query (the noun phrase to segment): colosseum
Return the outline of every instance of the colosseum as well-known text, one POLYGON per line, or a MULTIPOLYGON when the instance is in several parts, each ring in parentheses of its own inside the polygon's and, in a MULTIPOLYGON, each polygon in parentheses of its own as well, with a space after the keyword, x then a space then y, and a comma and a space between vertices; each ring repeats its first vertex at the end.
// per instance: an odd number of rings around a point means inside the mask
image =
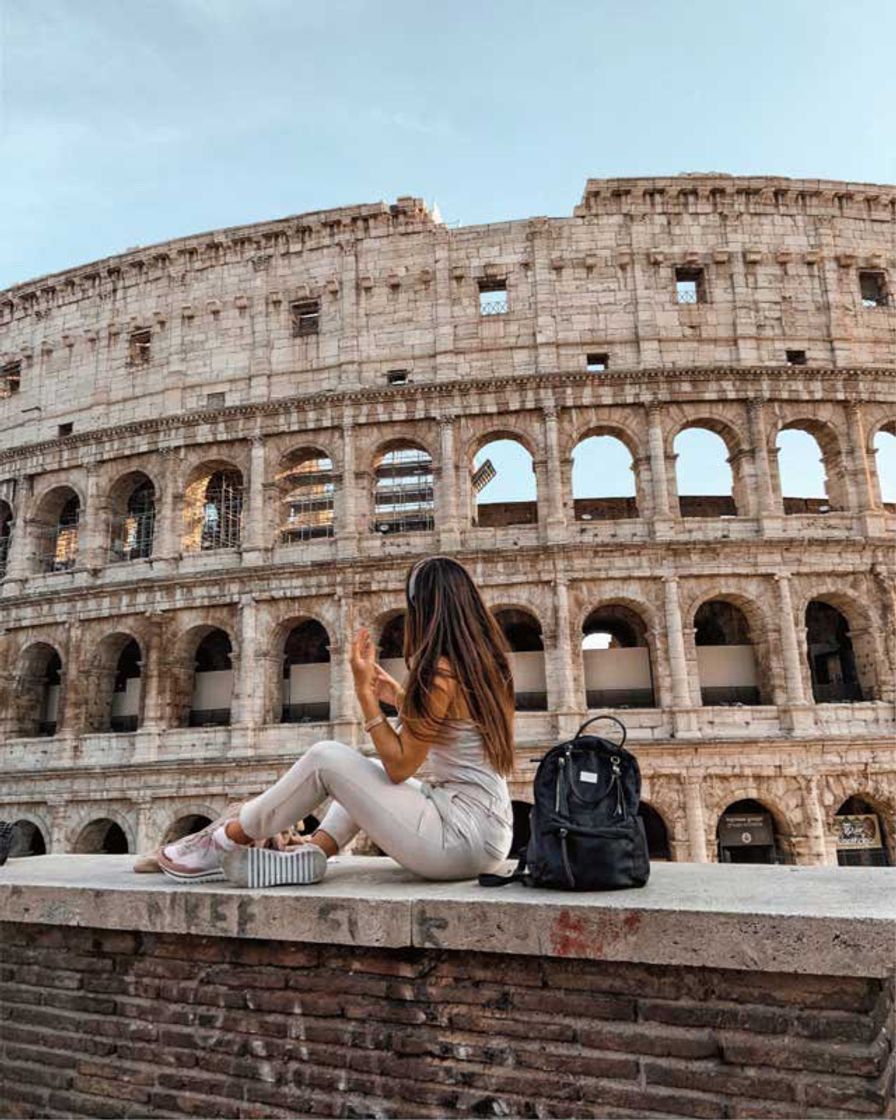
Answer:
POLYGON ((645 823, 655 859, 816 864, 893 863, 896 817, 896 508, 879 467, 896 437, 896 186, 701 174, 652 179, 589 180, 573 216, 451 228, 416 198, 336 209, 178 239, 18 285, 0 295, 0 604, 0 817, 17 822, 17 852, 138 851, 216 816, 227 801, 258 791, 316 739, 363 743, 347 659, 347 638, 360 623, 372 627, 387 666, 401 655, 403 575, 413 557, 444 551, 474 571, 514 650, 518 752, 514 791, 525 798, 538 754, 598 711, 622 716, 643 771, 645 823), (786 481, 782 450, 790 439, 824 469, 824 494, 809 495, 786 481), (719 456, 704 468, 706 489, 681 484, 694 432, 719 456), (627 484, 608 494, 602 458, 625 461, 627 484), (500 476, 526 491, 506 499, 500 476))

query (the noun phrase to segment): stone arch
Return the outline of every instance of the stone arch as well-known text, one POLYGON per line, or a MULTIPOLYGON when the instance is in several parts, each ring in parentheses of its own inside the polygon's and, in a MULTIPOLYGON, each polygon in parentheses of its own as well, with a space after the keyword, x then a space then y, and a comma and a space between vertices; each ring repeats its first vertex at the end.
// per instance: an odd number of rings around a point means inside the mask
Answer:
POLYGON ((637 517, 650 502, 639 464, 643 461, 637 441, 627 429, 615 423, 593 424, 583 430, 570 451, 571 466, 569 483, 574 519, 578 521, 599 520, 612 520, 637 517), (610 462, 615 459, 614 476, 620 476, 626 453, 628 457, 627 468, 632 476, 630 484, 608 487, 589 486, 590 464, 606 456, 610 462), (614 489, 617 493, 585 493, 595 489, 614 489))
POLYGON ((770 670, 770 651, 765 620, 757 604, 742 594, 723 592, 703 595, 692 611, 697 676, 703 706, 734 705, 755 705, 771 703, 774 691, 770 670))
POLYGON ((172 642, 170 655, 164 668, 168 681, 167 687, 172 727, 203 726, 221 726, 229 723, 236 656, 231 628, 225 620, 219 621, 203 621, 187 627, 172 642), (223 634, 229 647, 230 669, 196 668, 203 642, 214 634, 223 634), (202 673, 230 673, 228 678, 223 677, 197 682, 197 677, 202 673), (220 703, 221 707, 205 707, 196 705, 220 703))
MULTIPOLYGON (((713 851, 719 860, 719 822, 721 817, 730 807, 743 802, 756 802, 771 815, 775 845, 780 856, 778 862, 794 863, 799 835, 796 822, 803 824, 802 794, 796 787, 783 797, 773 789, 761 786, 762 778, 738 782, 720 782, 707 800, 706 811, 706 822, 710 834, 707 838, 709 851, 713 851)), ((719 862, 739 862, 736 860, 719 862)))
POLYGON ((848 510, 851 503, 847 469, 844 457, 841 438, 833 424, 828 420, 810 416, 795 416, 781 420, 777 427, 771 429, 771 444, 769 448, 769 461, 774 483, 780 496, 785 514, 823 513, 848 510), (797 431, 805 433, 813 439, 818 448, 825 476, 824 483, 825 498, 821 499, 812 496, 794 495, 785 493, 791 486, 783 480, 779 461, 781 432, 797 431))
POLYGON ((278 652, 280 700, 275 722, 287 723, 329 721, 331 709, 331 670, 330 635, 325 625, 315 617, 304 615, 293 617, 278 625, 275 648, 278 652))
POLYGON ((129 630, 121 629, 106 635, 97 644, 82 673, 81 690, 83 697, 85 730, 93 733, 136 731, 142 721, 143 707, 143 690, 142 686, 144 654, 139 638, 129 630))
POLYGON ((434 483, 434 464, 432 452, 418 439, 392 439, 379 445, 373 456, 373 516, 370 531, 388 534, 422 531, 427 532, 434 528, 435 510, 434 483))
MULTIPOLYGON (((702 413, 697 416, 687 418, 670 428, 668 452, 675 463, 674 486, 681 516, 690 517, 746 516, 752 512, 754 504, 745 441, 739 428, 729 419, 702 413), (721 450, 707 449, 702 453, 721 457, 717 468, 731 473, 727 494, 684 493, 681 480, 682 464, 678 449, 680 438, 691 432, 707 431, 724 444, 724 456, 721 450)), ((694 452, 688 451, 689 458, 694 452)))
POLYGON ((219 814, 214 810, 205 805, 196 805, 178 807, 177 815, 171 818, 162 833, 161 841, 162 845, 174 842, 199 831, 218 818, 219 814))
POLYGON ((672 849, 669 829, 661 812, 649 802, 642 799, 639 806, 639 814, 643 821, 648 844, 649 858, 653 861, 672 861, 672 849))
POLYGON ((97 810, 101 815, 94 817, 76 831, 71 851, 77 854, 123 854, 132 853, 135 849, 135 840, 132 828, 124 816, 116 811, 103 806, 97 810))
POLYGON ((37 572, 55 572, 68 571, 74 568, 78 559, 81 520, 84 507, 83 499, 76 486, 66 483, 50 487, 34 503, 34 514, 30 521, 32 539, 37 572))
POLYGON ((0 500, 0 582, 4 579, 7 571, 9 551, 11 545, 14 521, 14 512, 10 503, 4 500, 0 500))
POLYGON ((587 708, 652 708, 656 706, 655 666, 656 652, 650 624, 639 607, 626 600, 610 599, 590 608, 581 621, 579 632, 586 702, 587 708))
POLYGON ((51 736, 56 734, 60 721, 62 707, 63 669, 62 658, 55 644, 45 641, 37 641, 25 646, 19 654, 12 693, 11 736, 18 737, 51 736))
POLYGON ((189 473, 184 489, 182 539, 182 552, 189 553, 239 547, 242 539, 244 488, 242 471, 231 461, 223 459, 210 459, 196 465, 189 473))
POLYGON ((158 489, 153 479, 147 471, 141 469, 130 471, 121 476, 113 483, 109 493, 110 517, 110 557, 112 561, 125 561, 151 558, 154 543, 156 508, 158 489))
POLYGON ((42 855, 50 852, 50 831, 44 819, 39 815, 30 810, 22 811, 13 811, 5 815, 13 824, 15 831, 10 857, 21 857, 33 855, 42 855))
POLYGON ((817 703, 836 702, 852 702, 877 699, 884 662, 875 619, 869 610, 851 596, 839 591, 821 591, 806 597, 802 610, 805 623, 805 642, 810 692, 817 703))
POLYGON ((471 524, 484 528, 500 528, 505 526, 536 524, 539 519, 538 507, 540 488, 536 460, 532 452, 533 442, 515 429, 500 428, 481 434, 469 443, 471 452, 466 459, 470 500, 469 516, 471 524), (505 469, 503 485, 506 490, 510 476, 515 479, 516 487, 502 497, 502 465, 505 469), (488 453, 490 449, 498 460, 496 465, 488 453))
POLYGON ((541 622, 536 613, 529 608, 504 606, 491 609, 511 649, 510 660, 514 679, 515 695, 515 706, 517 711, 547 711, 547 689, 545 667, 545 645, 541 622))
POLYGON ((879 502, 891 513, 896 513, 896 418, 883 420, 869 434, 868 454, 873 466, 873 480, 879 502))
MULTIPOLYGON (((887 860, 891 866, 896 865, 896 796, 891 785, 881 780, 882 776, 870 775, 866 773, 852 774, 848 773, 826 774, 820 786, 821 801, 827 829, 833 832, 834 818, 851 798, 857 798, 867 803, 880 818, 880 828, 887 860)), ((836 834, 833 844, 836 852, 836 834)))
POLYGON ((278 522, 279 542, 288 544, 334 536, 334 517, 336 482, 332 457, 318 445, 302 445, 286 452, 282 455, 275 474, 275 483, 278 500, 278 522))

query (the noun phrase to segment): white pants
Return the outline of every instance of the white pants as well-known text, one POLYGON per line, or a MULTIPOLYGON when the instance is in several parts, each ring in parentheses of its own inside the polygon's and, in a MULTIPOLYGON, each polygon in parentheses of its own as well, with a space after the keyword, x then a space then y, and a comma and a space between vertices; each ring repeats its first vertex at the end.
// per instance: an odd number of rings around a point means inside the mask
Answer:
POLYGON ((393 784, 379 759, 368 758, 344 743, 323 740, 313 745, 273 786, 243 806, 238 817, 242 828, 253 839, 265 839, 289 827, 313 811, 328 795, 335 799, 319 825, 342 848, 361 828, 381 850, 406 868, 428 879, 441 880, 474 878, 481 872, 495 870, 506 857, 513 837, 509 816, 483 807, 467 795, 468 787, 450 786, 433 787, 414 778, 393 784))

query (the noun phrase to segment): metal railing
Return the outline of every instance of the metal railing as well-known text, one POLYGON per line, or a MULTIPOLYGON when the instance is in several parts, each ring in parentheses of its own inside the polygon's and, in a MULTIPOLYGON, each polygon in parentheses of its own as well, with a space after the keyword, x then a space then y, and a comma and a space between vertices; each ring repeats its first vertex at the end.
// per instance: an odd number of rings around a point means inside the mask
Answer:
POLYGON ((586 701, 588 709, 609 708, 652 708, 656 706, 653 689, 586 689, 586 701))
POLYGON ((496 295, 489 299, 480 299, 479 309, 481 316, 488 316, 503 315, 508 313, 509 303, 506 295, 502 296, 496 295))
POLYGON ((329 722, 330 717, 330 706, 329 701, 298 704, 282 705, 281 723, 329 722))
POLYGON ((208 710, 191 710, 189 714, 188 727, 194 727, 217 726, 229 726, 231 722, 231 713, 230 709, 212 709, 208 710))
POLYGON ((753 686, 715 686, 701 688, 701 704, 706 707, 721 706, 755 706, 761 704, 759 688, 753 686))

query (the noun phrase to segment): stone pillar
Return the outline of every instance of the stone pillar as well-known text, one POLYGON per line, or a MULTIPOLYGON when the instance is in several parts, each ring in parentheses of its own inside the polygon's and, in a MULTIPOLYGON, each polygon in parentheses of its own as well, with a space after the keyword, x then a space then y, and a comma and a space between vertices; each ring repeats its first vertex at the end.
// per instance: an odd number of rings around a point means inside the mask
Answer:
POLYGON ((50 827, 49 850, 50 854, 69 854, 67 834, 71 819, 71 805, 65 798, 51 798, 46 799, 50 817, 50 827))
POLYGON ((678 577, 666 576, 662 578, 664 584, 667 649, 672 688, 673 718, 674 736, 683 738, 699 736, 695 710, 692 705, 689 676, 680 608, 678 577))
POLYGON ((850 469, 848 473, 851 479, 851 490, 855 504, 855 510, 860 516, 859 532, 865 536, 883 535, 884 530, 881 507, 877 488, 867 450, 867 434, 861 402, 853 401, 846 406, 850 469))
POLYGON ((437 522, 439 529, 440 548, 445 552, 455 551, 460 545, 460 529, 458 515, 457 490, 457 475, 454 440, 454 416, 444 416, 439 418, 440 438, 440 484, 437 499, 437 522))
POLYGON ((81 624, 77 618, 69 623, 66 645, 60 677, 60 688, 59 707, 57 717, 57 736, 61 734, 76 736, 80 734, 83 727, 83 679, 82 672, 83 644, 81 624))
POLYGON ((86 505, 79 528, 78 555, 76 562, 77 566, 83 566, 95 572, 103 568, 107 562, 109 550, 109 508, 107 496, 101 495, 99 470, 96 464, 90 464, 87 469, 86 505))
POLYGON ((265 516, 264 486, 265 478, 265 448, 264 439, 259 433, 251 438, 250 449, 249 474, 247 493, 248 500, 244 507, 242 549, 242 558, 244 563, 257 564, 263 561, 268 538, 265 516))
MULTIPOLYGON (((566 521, 562 480, 562 471, 559 442, 558 415, 555 407, 549 405, 544 408, 543 418, 546 454, 547 515, 545 519, 547 539, 552 542, 563 540, 566 521)), ((539 494, 539 506, 544 509, 545 495, 539 494)))
POLYGON ((810 729, 813 722, 811 707, 807 701, 802 666, 802 652, 794 617, 789 574, 777 574, 775 578, 778 589, 778 611, 780 618, 780 638, 785 682, 786 702, 781 709, 782 724, 789 730, 810 729))
POLYGON ((154 832, 154 826, 151 797, 140 797, 136 802, 136 814, 135 843, 136 853, 148 853, 154 850, 162 838, 154 832))
POLYGON ((700 863, 709 862, 701 779, 697 776, 688 775, 685 779, 685 799, 690 861, 700 863))
POLYGON ((156 518, 154 524, 153 558, 160 560, 174 559, 180 554, 181 533, 183 512, 181 502, 175 502, 178 483, 178 462, 176 448, 165 448, 160 451, 162 467, 162 481, 161 494, 157 496, 156 518))
POLYGON ((569 721, 569 716, 582 707, 575 700, 573 654, 570 630, 570 619, 567 580, 558 576, 554 583, 555 628, 556 636, 553 662, 555 686, 552 690, 553 695, 549 697, 549 709, 556 711, 560 721, 559 734, 564 735, 567 730, 566 725, 569 721))
POLYGON ((808 862, 814 865, 830 864, 832 862, 829 855, 828 834, 818 788, 817 775, 801 776, 800 783, 803 799, 808 847, 807 851, 808 862))
POLYGON ((655 404, 648 407, 648 442, 652 488, 653 521, 661 526, 672 517, 670 500, 669 483, 662 425, 662 411, 660 406, 655 404))
POLYGON ((359 525, 358 521, 355 468, 355 449, 354 445, 355 427, 349 419, 343 423, 342 483, 339 492, 339 508, 336 518, 337 554, 340 558, 356 556, 358 548, 359 525))
POLYGON ((336 592, 339 613, 337 634, 331 635, 330 650, 330 695, 331 711, 330 716, 334 737, 350 743, 355 741, 357 729, 357 708, 349 659, 350 646, 354 636, 355 622, 354 597, 349 589, 341 589, 336 592))
POLYGON ((149 616, 143 664, 141 671, 141 684, 143 695, 143 717, 140 730, 159 730, 165 727, 164 694, 161 659, 163 644, 162 636, 166 616, 159 614, 149 616))
POLYGON ((230 723, 256 728, 260 726, 265 694, 265 681, 259 678, 258 636, 257 632, 258 612, 257 603, 250 594, 241 598, 239 610, 239 664, 234 673, 234 685, 230 723))
POLYGON ((29 479, 25 476, 19 476, 16 480, 15 488, 13 525, 7 560, 6 574, 2 590, 8 594, 16 594, 21 591, 31 570, 29 551, 29 538, 27 514, 27 508, 30 502, 30 490, 29 479))
POLYGON ((773 489, 768 449, 764 410, 764 401, 759 398, 748 401, 748 417, 750 433, 753 449, 753 463, 755 476, 757 513, 761 520, 781 512, 780 502, 776 497, 773 489))

